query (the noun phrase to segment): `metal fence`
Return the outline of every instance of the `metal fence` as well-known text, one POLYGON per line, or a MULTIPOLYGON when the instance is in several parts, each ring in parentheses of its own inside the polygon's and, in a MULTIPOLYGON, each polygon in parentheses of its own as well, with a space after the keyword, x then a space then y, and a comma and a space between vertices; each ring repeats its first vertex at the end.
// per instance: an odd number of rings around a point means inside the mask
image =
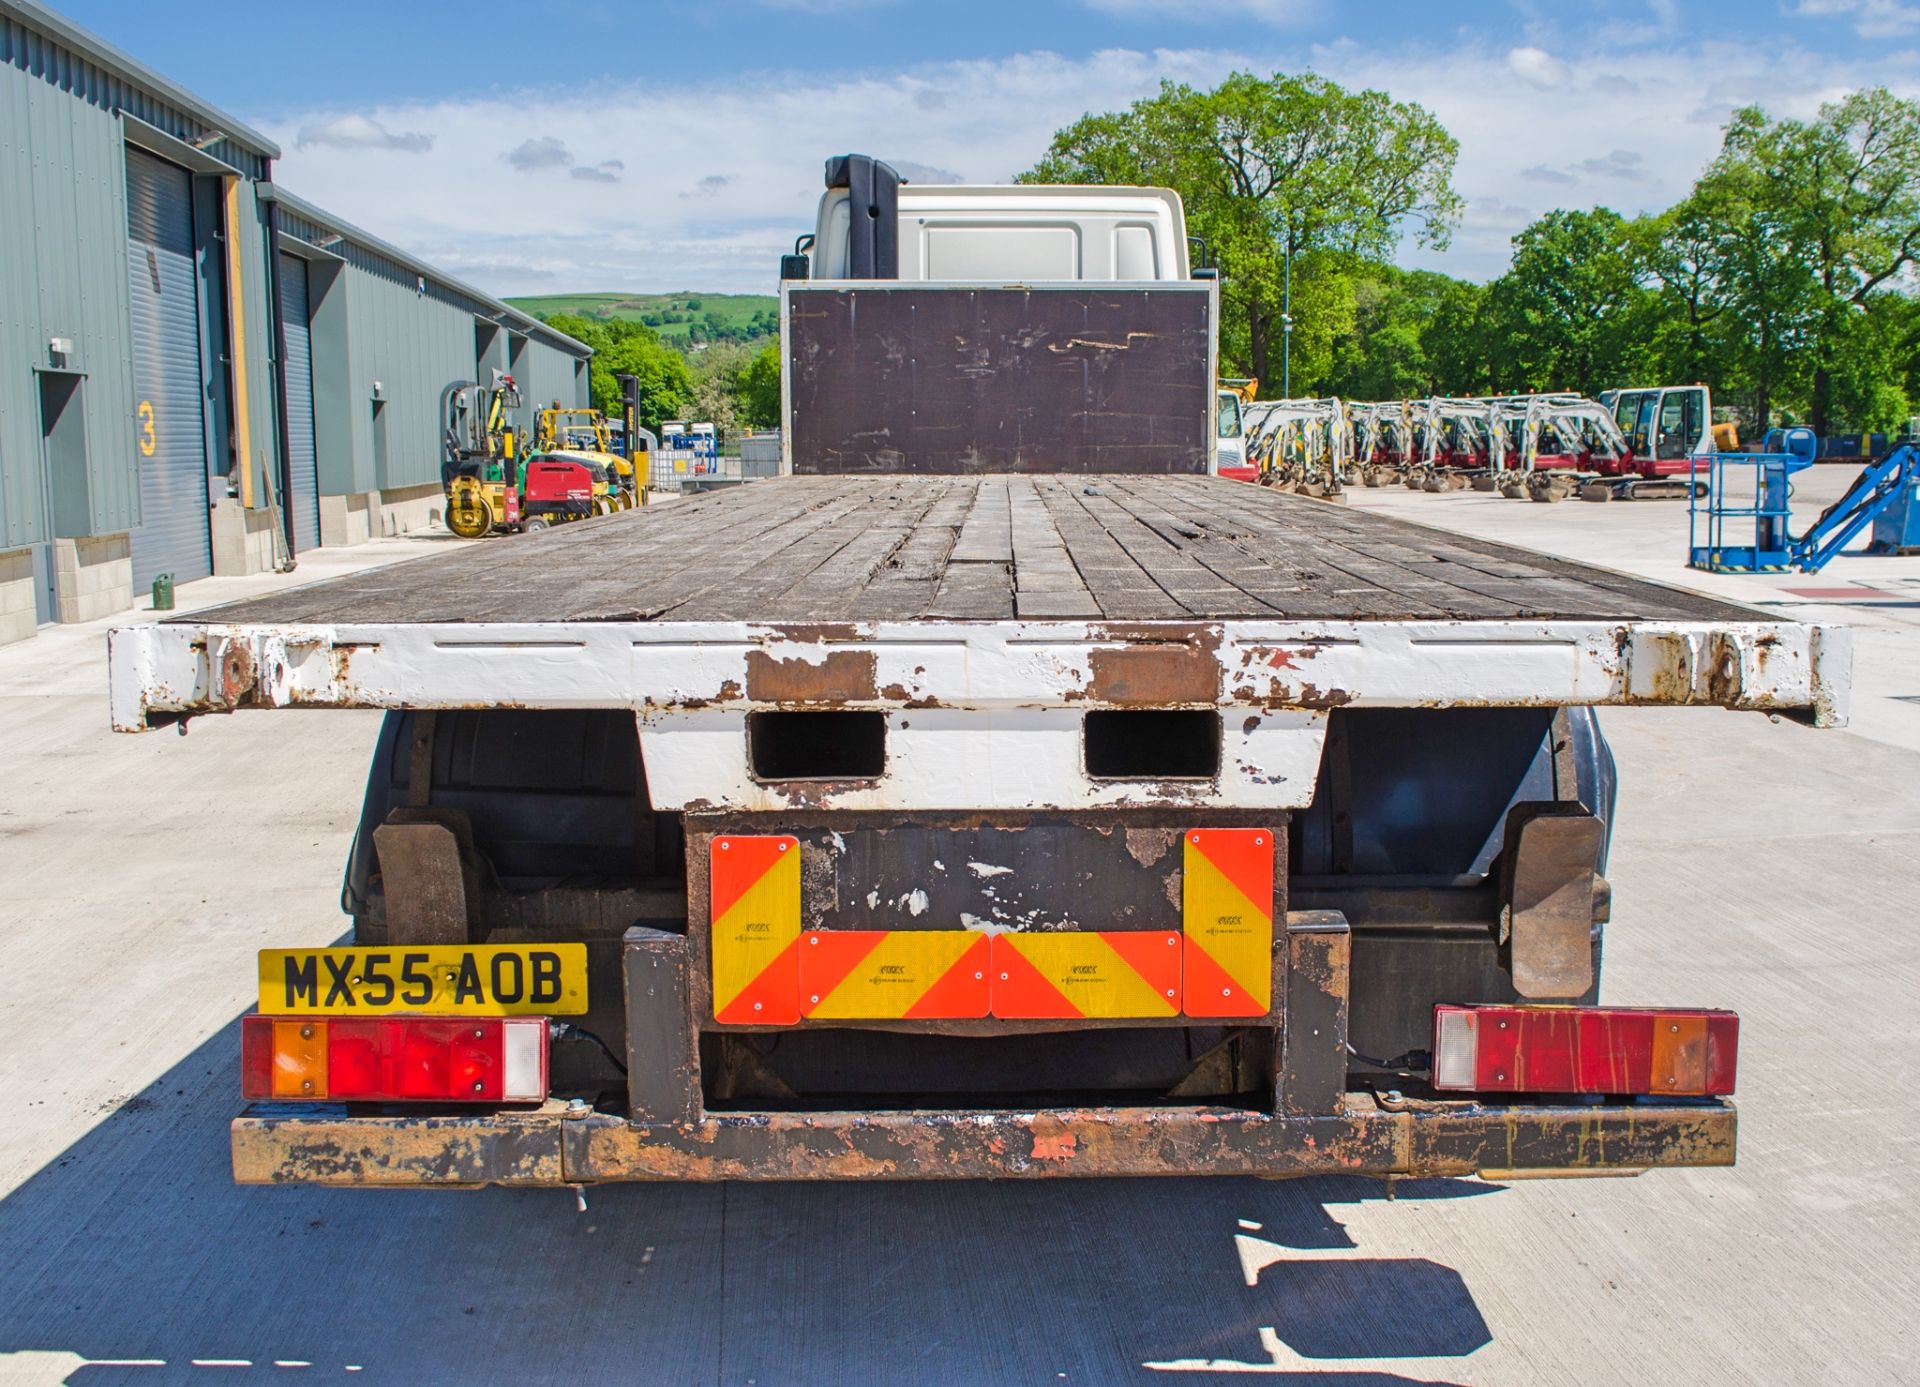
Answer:
POLYGON ((780 463, 780 434, 775 431, 767 434, 749 434, 740 440, 738 455, 717 455, 704 448, 662 448, 650 452, 649 478, 651 488, 657 492, 677 493, 711 484, 721 485, 777 475, 780 463))

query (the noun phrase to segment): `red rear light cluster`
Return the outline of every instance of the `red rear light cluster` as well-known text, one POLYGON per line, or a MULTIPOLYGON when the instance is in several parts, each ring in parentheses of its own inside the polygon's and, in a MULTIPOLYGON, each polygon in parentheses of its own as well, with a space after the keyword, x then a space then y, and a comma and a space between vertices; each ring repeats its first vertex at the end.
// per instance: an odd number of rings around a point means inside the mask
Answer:
POLYGON ((460 1019, 400 1017, 353 1019, 254 1015, 243 1018, 243 1093, 250 1100, 537 1102, 548 1096, 548 1022, 538 1017, 460 1019))
POLYGON ((1441 1005, 1436 1007, 1431 1081, 1436 1089, 1460 1091, 1632 1095, 1718 1096, 1734 1092, 1739 1017, 1728 1011, 1547 1006, 1441 1005))

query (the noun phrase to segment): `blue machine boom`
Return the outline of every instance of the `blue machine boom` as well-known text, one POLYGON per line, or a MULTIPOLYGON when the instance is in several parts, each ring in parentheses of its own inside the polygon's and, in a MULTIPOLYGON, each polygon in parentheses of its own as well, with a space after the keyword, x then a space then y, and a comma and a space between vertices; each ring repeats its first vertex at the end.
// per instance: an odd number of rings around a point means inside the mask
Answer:
POLYGON ((1690 566, 1714 571, 1747 572, 1796 570, 1817 573, 1868 526, 1874 527, 1868 553, 1901 554, 1920 552, 1920 450, 1910 441, 1862 470, 1842 495, 1799 536, 1791 533, 1791 476, 1814 463, 1817 444, 1811 429, 1795 428, 1768 434, 1768 451, 1760 454, 1716 453, 1696 460, 1696 474, 1703 463, 1709 474, 1706 495, 1691 502, 1689 520, 1690 566), (1733 542, 1728 540, 1729 522, 1752 522, 1751 538, 1743 533, 1744 524, 1733 524, 1733 542), (1736 480, 1750 475, 1751 483, 1736 480))

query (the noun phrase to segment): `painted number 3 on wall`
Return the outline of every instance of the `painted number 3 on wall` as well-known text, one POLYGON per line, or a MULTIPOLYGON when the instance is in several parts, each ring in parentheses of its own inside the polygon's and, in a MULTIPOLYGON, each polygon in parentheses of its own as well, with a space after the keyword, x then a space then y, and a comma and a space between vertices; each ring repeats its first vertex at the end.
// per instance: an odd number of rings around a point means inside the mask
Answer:
POLYGON ((154 422, 156 413, 150 400, 140 400, 136 412, 140 427, 139 434, 139 448, 142 456, 152 457, 156 451, 157 439, 154 422))

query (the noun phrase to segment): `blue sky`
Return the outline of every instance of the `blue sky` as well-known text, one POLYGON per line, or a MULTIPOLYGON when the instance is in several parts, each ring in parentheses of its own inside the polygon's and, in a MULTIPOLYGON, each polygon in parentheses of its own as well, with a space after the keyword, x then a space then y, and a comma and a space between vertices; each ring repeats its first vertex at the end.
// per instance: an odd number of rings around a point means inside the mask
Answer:
POLYGON ((1367 5, 1331 0, 717 0, 626 5, 427 4, 338 0, 325 7, 258 4, 241 23, 183 23, 178 8, 128 0, 66 0, 63 13, 283 143, 277 177, 295 191, 499 293, 605 289, 768 290, 779 250, 810 223, 822 157, 856 148, 916 167, 921 177, 997 181, 1032 163, 1055 128, 1089 109, 1112 109, 1152 90, 1162 77, 1208 84, 1234 69, 1320 71, 1346 84, 1377 86, 1431 108, 1462 142, 1456 181, 1469 206, 1447 252, 1405 247, 1401 260, 1479 279, 1500 272, 1511 233, 1551 207, 1607 204, 1627 213, 1667 205, 1713 153, 1726 112, 1749 101, 1796 115, 1867 81, 1920 96, 1920 0, 1378 0, 1367 5))

